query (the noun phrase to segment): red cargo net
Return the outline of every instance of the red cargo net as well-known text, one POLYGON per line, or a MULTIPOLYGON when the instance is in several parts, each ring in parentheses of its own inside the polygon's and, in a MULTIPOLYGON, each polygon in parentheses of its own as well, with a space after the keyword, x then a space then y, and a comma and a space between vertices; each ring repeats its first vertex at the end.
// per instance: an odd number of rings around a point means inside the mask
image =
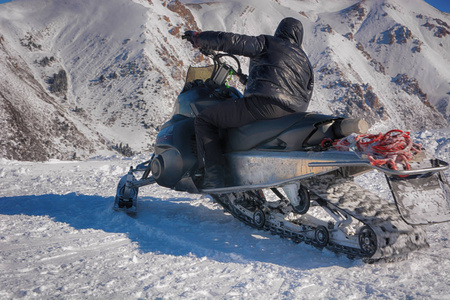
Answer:
POLYGON ((342 151, 348 151, 353 150, 356 148, 358 152, 366 154, 372 165, 377 166, 382 166, 386 165, 393 170, 398 170, 397 164, 402 164, 406 170, 410 170, 410 166, 409 162, 415 154, 421 152, 422 145, 413 142, 410 136, 410 132, 406 132, 396 129, 397 130, 392 130, 384 134, 380 133, 378 135, 374 134, 351 135, 333 142, 332 145, 335 149, 342 151))

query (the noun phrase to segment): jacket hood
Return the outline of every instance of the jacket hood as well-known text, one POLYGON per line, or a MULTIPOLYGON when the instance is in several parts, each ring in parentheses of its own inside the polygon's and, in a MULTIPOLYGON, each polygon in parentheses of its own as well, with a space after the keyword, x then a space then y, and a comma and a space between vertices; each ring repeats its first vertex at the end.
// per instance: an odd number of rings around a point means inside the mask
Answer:
POLYGON ((276 37, 288 40, 292 43, 296 44, 300 47, 301 47, 303 38, 303 27, 302 23, 298 20, 294 18, 289 17, 282 20, 279 24, 274 35, 276 37))

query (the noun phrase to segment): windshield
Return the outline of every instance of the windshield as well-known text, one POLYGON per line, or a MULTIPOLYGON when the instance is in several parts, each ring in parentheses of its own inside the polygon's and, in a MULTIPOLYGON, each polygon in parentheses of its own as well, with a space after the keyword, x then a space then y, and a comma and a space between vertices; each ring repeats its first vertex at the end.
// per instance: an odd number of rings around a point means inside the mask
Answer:
POLYGON ((187 72, 186 78, 185 82, 187 83, 192 82, 199 79, 205 81, 210 78, 214 70, 214 65, 209 65, 211 66, 201 67, 194 67, 190 66, 187 72))

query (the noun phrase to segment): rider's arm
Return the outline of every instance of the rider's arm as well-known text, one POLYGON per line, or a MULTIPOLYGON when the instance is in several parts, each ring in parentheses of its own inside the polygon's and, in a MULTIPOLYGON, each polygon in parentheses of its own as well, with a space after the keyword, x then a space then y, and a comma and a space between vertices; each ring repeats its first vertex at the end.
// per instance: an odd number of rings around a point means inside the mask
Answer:
POLYGON ((256 36, 250 36, 237 34, 233 33, 212 31, 205 31, 198 34, 197 39, 199 47, 208 49, 213 50, 225 52, 236 55, 240 55, 248 57, 253 57, 259 55, 264 49, 266 40, 264 35, 256 36))

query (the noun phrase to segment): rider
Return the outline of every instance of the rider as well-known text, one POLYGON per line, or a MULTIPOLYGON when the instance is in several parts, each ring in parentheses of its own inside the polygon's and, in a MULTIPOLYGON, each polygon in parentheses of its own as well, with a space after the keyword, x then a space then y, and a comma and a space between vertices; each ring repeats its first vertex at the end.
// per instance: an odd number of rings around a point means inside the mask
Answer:
POLYGON ((308 58, 302 48, 303 32, 303 26, 299 20, 292 18, 285 18, 279 24, 273 36, 269 35, 251 36, 225 32, 206 31, 202 32, 186 31, 185 34, 194 47, 225 52, 230 54, 246 56, 250 58, 249 76, 244 93, 244 98, 237 100, 229 100, 205 109, 195 118, 195 128, 199 157, 205 168, 205 176, 203 189, 224 187, 224 161, 219 133, 219 129, 238 127, 257 120, 278 118, 296 112, 306 112, 312 94, 314 81, 313 70, 308 58))

